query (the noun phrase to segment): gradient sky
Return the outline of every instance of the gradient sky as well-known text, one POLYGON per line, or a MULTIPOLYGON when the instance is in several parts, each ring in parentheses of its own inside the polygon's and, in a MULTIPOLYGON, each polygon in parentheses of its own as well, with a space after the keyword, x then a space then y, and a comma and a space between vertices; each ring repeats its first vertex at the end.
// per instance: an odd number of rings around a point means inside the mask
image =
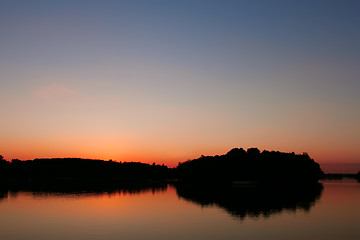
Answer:
POLYGON ((74 1, 0 0, 0 153, 6 158, 32 159, 36 157, 78 157, 164 163, 171 166, 183 161, 204 155, 224 154, 233 147, 255 148, 297 153, 308 152, 312 158, 321 163, 360 163, 360 1, 339 0, 283 1, 177 1, 173 0, 155 1, 74 1))

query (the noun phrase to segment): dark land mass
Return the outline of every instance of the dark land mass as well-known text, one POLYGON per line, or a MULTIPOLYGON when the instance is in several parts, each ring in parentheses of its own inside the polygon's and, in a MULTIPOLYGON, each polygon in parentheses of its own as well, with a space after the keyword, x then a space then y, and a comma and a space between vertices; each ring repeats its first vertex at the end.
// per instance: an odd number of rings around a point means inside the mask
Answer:
POLYGON ((272 151, 265 151, 261 152, 256 148, 251 148, 246 151, 241 148, 235 148, 224 155, 206 156, 180 163, 176 168, 169 168, 163 165, 141 163, 137 162, 121 162, 97 160, 74 158, 64 158, 38 159, 23 161, 18 160, 4 161, 0 155, 0 187, 11 188, 64 188, 84 189, 91 188, 111 188, 122 187, 133 183, 166 181, 170 179, 175 179, 179 181, 190 182, 218 184, 222 185, 226 184, 250 182, 260 185, 309 184, 317 183, 320 178, 324 176, 319 164, 312 159, 306 154, 285 153, 272 151))
MULTIPOLYGON (((137 162, 120 162, 73 158, 38 159, 23 161, 16 160, 6 161, 0 155, 0 200, 5 199, 10 195, 14 196, 18 193, 24 191, 34 195, 45 196, 49 195, 79 197, 118 193, 138 194, 147 191, 157 192, 166 190, 169 184, 174 185, 180 198, 193 202, 202 206, 215 205, 223 209, 236 218, 241 220, 247 217, 269 216, 276 213, 299 210, 309 211, 321 194, 323 186, 317 182, 325 176, 318 164, 306 154, 285 153, 272 151, 265 151, 261 152, 254 147, 247 150, 236 148, 223 155, 217 156, 204 156, 181 163, 175 168, 169 168, 163 165, 141 163, 137 162)), ((359 178, 360 174, 355 175, 359 178)))
POLYGON ((25 161, 15 160, 9 162, 2 160, 0 162, 0 187, 7 187, 13 189, 71 189, 75 190, 84 189, 100 189, 126 187, 134 185, 135 186, 148 182, 155 183, 161 180, 168 179, 173 170, 161 165, 140 163, 138 162, 126 162, 122 163, 110 161, 97 160, 74 158, 55 158, 51 159, 38 159, 25 161))
POLYGON ((309 184, 316 183, 323 175, 320 165, 310 158, 308 154, 282 153, 284 152, 266 151, 261 152, 256 148, 251 148, 246 151, 243 149, 234 148, 225 155, 215 156, 205 156, 179 164, 176 169, 177 177, 185 181, 198 182, 232 182, 236 181, 241 182, 255 182, 260 185, 287 184, 309 184))

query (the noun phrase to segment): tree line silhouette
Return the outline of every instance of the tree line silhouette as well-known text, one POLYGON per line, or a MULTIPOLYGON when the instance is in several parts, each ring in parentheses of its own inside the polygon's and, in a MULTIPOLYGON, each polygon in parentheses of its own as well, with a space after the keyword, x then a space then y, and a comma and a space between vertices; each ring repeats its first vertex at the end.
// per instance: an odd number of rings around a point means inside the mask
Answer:
POLYGON ((49 159, 38 159, 22 161, 15 159, 10 162, 4 160, 0 160, 0 186, 22 187, 39 186, 43 188, 58 187, 84 188, 121 187, 141 181, 148 180, 160 180, 169 178, 171 171, 167 166, 161 165, 136 162, 121 162, 98 160, 75 158, 51 158, 49 159))
POLYGON ((234 148, 224 155, 216 156, 202 156, 196 159, 187 161, 178 165, 177 170, 177 174, 178 178, 189 181, 222 182, 254 182, 262 184, 301 183, 313 183, 318 181, 323 175, 320 165, 310 158, 308 154, 285 153, 276 151, 265 151, 261 152, 256 148, 251 148, 246 151, 241 148, 234 148))
POLYGON ((318 181, 323 175, 320 165, 310 158, 308 154, 285 153, 276 151, 265 151, 261 152, 256 148, 250 148, 246 151, 241 148, 234 148, 224 155, 208 156, 202 156, 196 159, 186 161, 178 164, 177 168, 169 168, 165 165, 151 164, 136 162, 121 162, 75 158, 60 158, 38 159, 23 161, 15 159, 6 162, 0 154, 0 185, 10 185, 14 186, 19 185, 30 185, 57 186, 67 185, 83 187, 90 186, 101 186, 105 185, 114 186, 129 182, 149 180, 161 180, 176 179, 181 181, 221 183, 236 183, 255 182, 259 184, 302 183, 313 183, 318 181))

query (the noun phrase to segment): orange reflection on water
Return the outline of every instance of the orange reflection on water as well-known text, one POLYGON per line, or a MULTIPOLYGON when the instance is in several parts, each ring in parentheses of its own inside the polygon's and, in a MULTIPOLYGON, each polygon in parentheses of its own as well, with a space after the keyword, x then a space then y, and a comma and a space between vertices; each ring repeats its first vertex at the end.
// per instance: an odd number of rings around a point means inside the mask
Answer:
MULTIPOLYGON (((324 189, 319 199, 315 201, 309 211, 284 209, 270 214, 266 217, 249 213, 241 221, 225 209, 211 203, 203 205, 196 201, 199 196, 196 191, 192 201, 190 194, 188 200, 180 196, 175 187, 144 189, 140 191, 129 191, 123 190, 110 193, 44 193, 24 192, 12 193, 0 200, 0 239, 14 239, 18 240, 29 239, 85 239, 172 239, 176 240, 185 239, 290 239, 359 239, 358 223, 360 222, 360 184, 353 180, 345 181, 327 181, 323 183, 324 189)), ((220 196, 215 196, 218 200, 222 201, 220 196)), ((267 201, 263 198, 259 203, 267 201)), ((280 206, 283 200, 279 199, 280 206)))
POLYGON ((357 218, 360 214, 360 183, 357 182, 351 179, 345 179, 341 181, 332 181, 330 180, 324 181, 324 190, 322 198, 326 199, 326 202, 322 202, 321 207, 320 205, 322 211, 326 212, 326 215, 335 219, 341 218, 346 219, 353 219, 357 218))

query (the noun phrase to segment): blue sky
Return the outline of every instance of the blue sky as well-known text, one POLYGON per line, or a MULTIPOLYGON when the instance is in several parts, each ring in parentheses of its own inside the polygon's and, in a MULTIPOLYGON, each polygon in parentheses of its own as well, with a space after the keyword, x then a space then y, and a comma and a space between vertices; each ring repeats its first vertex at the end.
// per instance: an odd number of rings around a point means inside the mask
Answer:
POLYGON ((171 163, 207 154, 221 154, 233 147, 257 147, 271 150, 307 152, 317 160, 325 162, 360 162, 358 145, 360 133, 359 89, 360 37, 360 3, 355 1, 167 1, 0 1, 0 106, 2 111, 0 143, 3 147, 1 154, 8 158, 25 158, 63 156, 79 156, 125 160, 135 159, 171 163))

